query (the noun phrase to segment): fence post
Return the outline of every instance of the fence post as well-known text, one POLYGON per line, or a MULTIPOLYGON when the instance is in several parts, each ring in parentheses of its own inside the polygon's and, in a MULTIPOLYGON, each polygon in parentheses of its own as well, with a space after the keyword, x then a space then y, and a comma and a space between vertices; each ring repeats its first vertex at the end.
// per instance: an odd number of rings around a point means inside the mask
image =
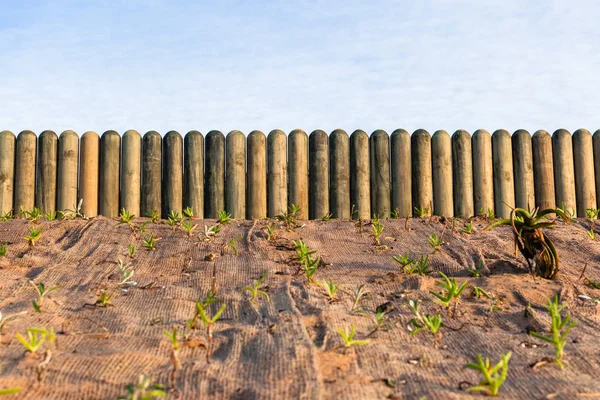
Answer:
POLYGON ((308 188, 308 136, 303 130, 295 129, 290 133, 288 143, 289 192, 288 205, 295 204, 300 206, 299 219, 304 220, 308 219, 309 215, 308 188))
POLYGON ((287 173, 287 139, 285 133, 280 130, 274 130, 269 133, 267 140, 267 215, 271 218, 281 214, 287 210, 288 191, 287 184, 288 180, 287 173))
POLYGON ((473 200, 473 186, 472 149, 471 136, 466 130, 457 130, 452 136, 451 140, 452 152, 452 161, 454 213, 456 217, 469 218, 475 215, 473 200))
POLYGON ((513 165, 515 189, 515 206, 526 210, 533 209, 535 205, 533 164, 532 145, 532 138, 529 132, 522 129, 515 131, 512 137, 513 165))
POLYGON ((38 136, 38 148, 37 171, 36 187, 35 206, 45 213, 56 211, 57 168, 58 162, 58 137, 55 132, 49 130, 45 130, 38 136))
POLYGON ((263 132, 255 130, 248 135, 247 142, 247 162, 246 219, 260 219, 267 217, 267 192, 266 179, 267 175, 266 158, 266 138, 263 132))
POLYGON ((73 130, 65 130, 60 136, 58 143, 58 163, 56 209, 60 210, 71 210, 76 213, 78 199, 78 174, 79 152, 79 137, 73 130))
POLYGON ((513 164, 512 157, 512 145, 510 133, 502 129, 495 131, 492 137, 492 146, 494 173, 494 196, 496 217, 503 218, 509 218, 515 201, 514 192, 513 164))
POLYGON ((15 148, 16 139, 12 132, 6 130, 0 132, 0 213, 3 215, 12 211, 13 210, 14 180, 15 148))
POLYGON ((25 130, 18 135, 16 145, 15 173, 14 184, 14 208, 15 214, 20 212, 21 207, 27 211, 31 211, 34 207, 35 183, 36 147, 37 138, 34 132, 25 130))
POLYGON ((142 179, 141 202, 141 212, 143 216, 156 212, 160 217, 162 210, 162 137, 157 131, 149 131, 144 135, 142 145, 142 179))
POLYGON ((472 139, 473 165, 473 170, 474 210, 475 214, 485 214, 489 211, 495 212, 494 207, 493 165, 492 158, 492 139, 490 134, 486 130, 480 129, 474 132, 472 139))
POLYGON ((451 139, 447 132, 443 130, 437 130, 434 134, 431 140, 432 150, 432 170, 434 214, 439 216, 454 217, 452 170, 451 139))
POLYGON ((391 183, 392 189, 391 210, 397 213, 397 218, 404 218, 412 216, 412 198, 411 175, 411 140, 410 135, 405 129, 396 129, 391 136, 391 183))
POLYGON ((383 130, 375 130, 372 134, 369 140, 370 154, 370 158, 371 198, 371 205, 372 213, 380 218, 390 218, 390 199, 391 195, 390 184, 390 170, 389 135, 383 130))
POLYGON ((311 133, 309 140, 309 218, 314 220, 323 218, 325 216, 329 215, 329 183, 328 136, 323 130, 316 130, 311 133))
POLYGON ((246 216, 246 148, 245 137, 243 133, 237 130, 233 130, 227 135, 226 142, 226 188, 225 199, 227 212, 232 214, 232 218, 239 218, 244 219, 246 216))
POLYGON ((340 219, 350 219, 350 186, 349 143, 349 136, 343 129, 336 129, 331 134, 329 138, 329 143, 330 189, 330 211, 333 218, 340 219))
POLYGON ((79 197, 83 200, 81 212, 87 217, 95 217, 98 213, 98 206, 99 170, 99 147, 100 140, 99 136, 96 132, 88 131, 81 137, 81 150, 79 193, 79 197))
POLYGON ((355 130, 350 137, 350 185, 351 217, 354 219, 368 219, 371 217, 370 194, 370 171, 369 148, 369 137, 363 130, 355 130))
POLYGON ((547 131, 539 130, 534 133, 532 140, 532 146, 534 173, 535 199, 535 206, 541 209, 556 208, 555 198, 552 141, 550 134, 547 131))
POLYGON ((163 217, 167 218, 169 214, 173 211, 181 213, 183 202, 183 140, 180 134, 175 131, 169 131, 163 139, 163 155, 162 159, 163 163, 162 169, 163 173, 163 180, 162 184, 163 196, 162 202, 163 206, 163 217))
POLYGON ((121 207, 127 210, 132 214, 139 217, 141 209, 141 154, 142 138, 139 132, 132 130, 127 130, 122 137, 122 149, 121 182, 120 199, 121 207))
POLYGON ((594 166, 595 174, 595 184, 597 204, 596 207, 600 209, 600 128, 594 132, 593 137, 594 166))
POLYGON ((218 218, 219 212, 225 209, 225 136, 220 131, 212 130, 206 135, 205 192, 205 217, 214 219, 218 218))
POLYGON ((432 187, 433 189, 432 178, 431 141, 431 135, 424 129, 418 129, 411 137, 411 161, 413 206, 415 211, 419 210, 423 211, 428 210, 427 214, 432 213, 433 202, 432 187))
POLYGON ((594 163, 593 145, 592 136, 590 132, 584 129, 579 129, 573 133, 573 148, 576 191, 576 199, 577 203, 578 217, 586 217, 586 210, 596 208, 596 198, 597 194, 595 188, 594 163))
POLYGON ((192 130, 186 134, 184 141, 184 208, 190 207, 193 211, 193 215, 197 218, 204 219, 204 138, 202 134, 196 130, 192 130))
POLYGON ((565 211, 577 215, 574 173, 574 167, 572 138, 571 134, 565 129, 560 129, 555 131, 552 137, 554 166, 554 171, 556 198, 556 203, 557 207, 564 207, 565 211))
POLYGON ((121 137, 114 129, 104 132, 100 140, 100 163, 99 196, 99 214, 109 218, 113 218, 119 215, 119 182, 121 137))

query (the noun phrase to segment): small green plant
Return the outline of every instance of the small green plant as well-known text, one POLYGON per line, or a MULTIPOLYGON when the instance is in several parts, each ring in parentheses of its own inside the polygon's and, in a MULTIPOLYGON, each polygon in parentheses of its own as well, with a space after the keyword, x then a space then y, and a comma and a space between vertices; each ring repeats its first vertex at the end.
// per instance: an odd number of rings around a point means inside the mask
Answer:
POLYGON ((351 314, 364 314, 368 313, 362 308, 362 302, 370 297, 370 292, 367 287, 363 283, 354 289, 353 294, 353 305, 350 311, 351 314))
POLYGON ((220 224, 231 224, 232 220, 231 217, 232 215, 226 211, 225 210, 221 210, 220 212, 219 210, 217 221, 220 224))
POLYGON ((473 224, 472 222, 468 222, 467 224, 466 222, 464 228, 461 228, 460 231, 467 234, 472 234, 473 232, 473 224))
POLYGON ((485 290, 480 287, 476 286, 474 286, 472 287, 471 296, 474 297, 479 298, 482 296, 486 297, 491 299, 492 298, 485 290))
POLYGON ((431 316, 427 315, 423 315, 419 310, 419 305, 418 300, 409 299, 408 302, 409 307, 415 316, 408 322, 407 327, 411 335, 416 334, 423 330, 429 331, 435 336, 438 332, 442 324, 441 316, 437 314, 431 316))
POLYGON ((154 251, 155 249, 155 245, 158 240, 160 240, 160 238, 155 237, 152 233, 151 235, 146 237, 142 239, 143 244, 146 249, 150 251, 154 251))
POLYGON ((42 234, 41 228, 38 227, 38 228, 31 226, 28 229, 29 234, 23 238, 28 242, 28 243, 30 247, 34 247, 35 246, 35 242, 41 237, 41 232, 42 234))
POLYGON ((276 229, 276 226, 267 224, 266 226, 267 236, 267 241, 269 241, 273 240, 275 236, 274 233, 276 229))
POLYGON ((35 207, 30 211, 28 211, 24 210, 23 206, 21 206, 21 214, 30 222, 37 222, 38 219, 42 217, 42 213, 40 209, 36 207, 35 207))
POLYGON ((128 384, 125 388, 128 395, 119 397, 118 400, 154 400, 160 397, 165 397, 168 395, 164 390, 164 385, 155 383, 151 383, 150 377, 148 377, 140 374, 137 384, 128 384))
POLYGON ((210 290, 202 301, 203 302, 196 301, 196 306, 195 310, 196 310, 195 314, 193 318, 187 321, 187 327, 190 329, 195 329, 197 320, 200 316, 199 309, 207 306, 214 303, 222 301, 216 297, 216 291, 210 290))
POLYGON ((260 288, 261 285, 265 279, 269 271, 265 271, 258 280, 254 281, 252 286, 246 286, 242 288, 242 293, 248 291, 251 293, 251 297, 248 301, 253 302, 257 297, 262 296, 269 302, 269 296, 265 291, 261 291, 260 288))
POLYGON ((593 229, 589 229, 591 230, 587 231, 588 235, 592 241, 593 240, 595 239, 595 234, 593 229))
POLYGON ((495 213, 493 209, 489 208, 487 210, 487 217, 490 221, 491 220, 495 219, 495 213))
POLYGON ((440 271, 439 274, 443 277, 444 281, 435 281, 438 285, 442 286, 443 290, 440 294, 433 291, 429 292, 435 297, 437 302, 449 309, 450 304, 453 300, 458 303, 461 294, 468 285, 468 281, 463 282, 460 286, 457 283, 456 278, 449 279, 444 273, 440 271))
POLYGON ((206 312, 205 307, 202 303, 196 302, 196 310, 205 326, 207 331, 207 335, 209 342, 207 353, 207 363, 210 363, 210 355, 212 348, 213 335, 212 326, 218 320, 225 309, 227 304, 222 304, 218 311, 217 311, 213 317, 209 317, 206 312))
POLYGON ((563 202, 565 201, 561 202, 561 206, 556 209, 560 211, 560 212, 570 218, 574 218, 575 216, 575 210, 572 208, 567 210, 565 202, 563 202))
POLYGON ((224 249, 225 251, 227 248, 231 248, 234 252, 234 255, 238 257, 239 253, 235 243, 243 239, 243 237, 239 237, 232 239, 232 240, 225 244, 224 249))
POLYGON ((572 317, 569 311, 564 319, 560 313, 567 305, 559 305, 558 296, 553 297, 555 298, 549 300, 546 307, 551 316, 551 336, 545 336, 533 331, 528 332, 532 335, 553 345, 555 349, 555 361, 562 370, 563 368, 562 360, 564 353, 564 348, 566 344, 566 338, 569 333, 577 324, 577 320, 570 318, 572 317))
POLYGON ((304 264, 309 257, 313 254, 316 253, 316 250, 309 250, 307 245, 300 239, 297 241, 292 241, 295 247, 297 256, 300 264, 304 264))
POLYGON ((135 217, 134 215, 124 208, 122 208, 120 213, 119 216, 119 221, 117 222, 117 226, 125 224, 130 225, 131 223, 135 217))
POLYGON ((331 280, 328 281, 324 279, 321 285, 325 290, 330 302, 338 301, 337 296, 337 292, 339 288, 340 285, 335 283, 331 280))
POLYGON ((407 265, 404 269, 405 274, 411 274, 426 275, 432 272, 429 268, 430 268, 429 259, 429 255, 420 255, 419 260, 407 265))
POLYGON ((5 316, 0 312, 0 344, 1 342, 2 334, 4 327, 6 327, 11 320, 14 320, 27 313, 27 311, 23 311, 21 312, 5 316))
POLYGON ((105 307, 112 306, 111 300, 114 295, 114 293, 110 293, 110 295, 104 288, 98 296, 97 301, 96 299, 95 306, 98 307, 105 307))
POLYGON ((426 216, 430 213, 430 208, 428 207, 414 207, 414 214, 419 217, 422 218, 426 216))
POLYGON ((7 246, 6 244, 2 244, 1 246, 0 244, 0 257, 5 257, 7 253, 7 246))
POLYGON ((182 224, 183 219, 180 213, 176 211, 172 210, 168 216, 167 219, 167 223, 171 228, 173 231, 177 225, 178 226, 182 224))
POLYGON ((308 283, 309 282, 314 282, 313 277, 317 270, 318 270, 320 262, 320 258, 319 257, 313 258, 310 256, 308 256, 304 263, 304 267, 303 270, 307 278, 308 283))
POLYGON ((47 221, 53 221, 57 219, 57 212, 55 211, 50 211, 45 214, 45 217, 47 221))
POLYGON ((379 237, 383 233, 384 229, 384 225, 380 222, 378 217, 377 219, 376 215, 374 219, 372 222, 372 228, 374 236, 374 244, 377 245, 381 245, 379 237))
POLYGON ((120 258, 117 264, 119 275, 120 273, 122 281, 118 284, 121 286, 134 286, 138 284, 131 280, 134 274, 134 270, 130 263, 124 263, 120 258))
POLYGON ((432 254, 434 254, 440 246, 444 243, 442 238, 441 236, 437 237, 439 236, 434 232, 429 236, 427 240, 429 244, 432 248, 433 250, 432 254))
POLYGON ((131 242, 128 246, 128 250, 130 258, 134 259, 135 255, 137 249, 137 246, 135 244, 131 244, 131 242))
POLYGON ((157 223, 160 219, 160 214, 158 210, 153 210, 150 212, 145 213, 146 217, 150 218, 152 223, 157 223))
POLYGON ((508 373, 508 363, 513 353, 509 352, 506 354, 502 354, 502 360, 492 367, 490 360, 486 357, 485 362, 480 354, 476 357, 478 358, 477 363, 470 363, 465 365, 465 367, 481 372, 483 378, 476 387, 474 386, 467 389, 469 391, 473 391, 484 392, 491 396, 497 396, 499 389, 506 380, 508 373))
POLYGON ((197 227, 197 225, 194 225, 191 220, 187 220, 189 221, 182 222, 181 225, 184 231, 186 231, 187 235, 190 236, 191 236, 193 232, 197 227))
POLYGON ((19 341, 25 348, 25 349, 31 353, 36 353, 46 342, 49 344, 55 341, 55 334, 53 329, 51 327, 49 330, 41 328, 28 328, 26 331, 26 338, 17 332, 16 337, 19 341))
POLYGON ((373 328, 369 334, 368 333, 367 337, 372 335, 373 334, 386 326, 387 322, 387 312, 381 309, 377 309, 375 315, 372 320, 374 324, 373 328))
POLYGON ((14 218, 13 217, 12 211, 9 211, 0 215, 0 222, 5 222, 14 218))
POLYGON ((148 231, 147 227, 150 223, 152 221, 146 221, 142 223, 141 223, 138 229, 140 233, 144 233, 148 231))
POLYGON ((326 222, 330 221, 331 217, 332 219, 332 214, 329 213, 325 215, 321 218, 321 221, 326 222))
POLYGON ((283 212, 283 213, 276 216, 277 219, 285 223, 286 227, 289 229, 297 226, 296 220, 300 211, 300 206, 295 204, 291 204, 288 211, 283 212))
POLYGON ((467 268, 467 273, 468 271, 470 275, 474 277, 481 277, 481 273, 483 269, 485 266, 483 259, 480 259, 478 264, 477 267, 473 268, 467 268))
POLYGON ((35 289, 38 295, 37 302, 34 299, 32 302, 33 307, 36 312, 40 313, 43 300, 46 295, 51 292, 59 289, 61 287, 56 286, 46 289, 45 285, 41 282, 36 285, 33 281, 28 281, 35 289))
POLYGON ((187 206, 183 211, 184 216, 189 219, 193 219, 194 217, 194 213, 192 207, 187 206))
POLYGON ((175 378, 177 371, 182 368, 182 365, 179 358, 179 352, 183 345, 178 342, 177 333, 177 328, 174 326, 172 331, 167 330, 163 330, 163 332, 167 337, 171 343, 171 360, 173 368, 170 377, 170 381, 172 386, 174 386, 175 378))
POLYGON ((353 346, 363 345, 369 343, 369 339, 359 340, 354 340, 355 332, 354 324, 351 324, 350 331, 346 327, 343 331, 340 327, 337 331, 344 342, 344 346, 345 350, 346 350, 353 346))
POLYGON ((15 387, 11 388, 5 389, 0 389, 0 396, 3 395, 8 395, 15 394, 21 391, 23 389, 20 387, 15 387))
POLYGON ((393 259, 398 263, 399 263, 403 271, 405 272, 407 267, 415 263, 416 261, 415 259, 411 258, 410 257, 408 252, 404 255, 392 256, 393 259))

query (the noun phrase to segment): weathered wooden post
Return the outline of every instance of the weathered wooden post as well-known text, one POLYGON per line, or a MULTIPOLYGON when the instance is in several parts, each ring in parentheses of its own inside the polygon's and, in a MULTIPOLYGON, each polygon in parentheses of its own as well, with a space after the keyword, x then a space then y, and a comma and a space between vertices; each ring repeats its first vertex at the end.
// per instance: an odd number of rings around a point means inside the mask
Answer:
POLYGON ((593 137, 594 164, 595 176, 595 186, 597 197, 597 208, 600 208, 600 128, 594 132, 593 137))
POLYGON ((300 207, 298 218, 302 220, 308 219, 309 215, 308 188, 308 136, 303 130, 295 129, 290 134, 288 140, 288 157, 289 179, 289 187, 288 206, 294 204, 300 207))
POLYGON ((15 147, 16 139, 12 132, 6 130, 0 132, 0 214, 4 215, 11 212, 13 210, 14 182, 15 147))
POLYGON ((99 164, 100 136, 95 132, 89 131, 84 133, 81 139, 81 156, 80 165, 79 196, 82 200, 81 211, 86 217, 93 217, 98 215, 98 200, 99 196, 98 192, 99 184, 99 164))
POLYGON ((323 130, 316 130, 311 133, 309 140, 309 211, 309 218, 314 220, 323 218, 325 216, 329 215, 329 191, 328 140, 328 136, 323 130))
POLYGON ((576 197, 575 188, 574 168, 572 136, 566 129, 559 129, 552 135, 555 186, 556 196, 556 205, 568 212, 577 215, 576 197))
POLYGON ((413 205, 415 214, 430 214, 433 210, 431 209, 433 205, 433 196, 431 148, 431 136, 426 130, 418 129, 411 137, 411 152, 412 186, 413 205))
POLYGON ((535 208, 535 198, 534 179, 533 166, 532 143, 532 138, 529 132, 519 128, 512 136, 513 163, 515 191, 515 206, 527 210, 535 208))
POLYGON ((509 218, 511 211, 515 204, 512 152, 512 145, 510 133, 502 129, 495 131, 492 137, 493 167, 494 165, 494 196, 496 217, 503 218, 509 218))
POLYGON ((412 216, 412 202, 411 169, 411 138, 409 133, 403 129, 396 129, 391 136, 391 181, 392 191, 391 208, 392 212, 396 212, 399 218, 404 218, 412 216))
POLYGON ((162 210, 162 137, 157 131, 149 131, 143 136, 142 151, 142 178, 141 201, 141 213, 145 216, 150 215, 155 211, 160 217, 162 210))
POLYGON ((478 214, 485 214, 489 211, 494 212, 494 197, 492 149, 492 139, 490 134, 486 130, 480 129, 474 132, 472 139, 473 165, 474 211, 478 214))
POLYGON ((14 180, 14 212, 19 214, 22 207, 25 211, 31 211, 34 207, 35 184, 36 146, 37 137, 34 132, 26 130, 20 133, 17 138, 16 145, 15 175, 14 180))
POLYGON ((577 205, 578 215, 581 218, 586 217, 586 209, 596 209, 596 198, 594 165, 593 142, 591 133, 584 129, 579 129, 573 133, 573 149, 577 205))
POLYGON ((287 139, 285 133, 280 130, 274 130, 269 133, 267 140, 267 215, 271 218, 286 212, 287 208, 288 193, 287 182, 287 139))
POLYGON ((472 149, 471 136, 466 130, 457 130, 452 136, 451 140, 452 150, 452 161, 454 212, 455 216, 465 218, 469 218, 475 215, 473 199, 473 186, 472 149))
POLYGON ((226 177, 225 208, 229 214, 230 212, 233 218, 239 218, 244 219, 246 216, 246 146, 244 134, 238 130, 234 130, 227 135, 226 142, 226 177))
POLYGON ((35 206, 45 213, 56 211, 56 192, 57 176, 58 154, 58 137, 55 132, 49 130, 45 130, 38 136, 38 146, 36 191, 35 206))
POLYGON ((184 141, 184 208, 190 207, 193 211, 194 216, 201 219, 204 218, 204 138, 202 134, 196 130, 192 130, 186 134, 184 141))
POLYGON ((330 211, 333 218, 340 219, 350 219, 350 189, 349 136, 343 129, 336 129, 331 134, 329 138, 329 150, 330 182, 329 186, 330 194, 330 211))
POLYGON ((390 186, 390 150, 389 135, 384 130, 377 130, 371 134, 369 141, 370 153, 371 209, 372 213, 380 218, 389 218, 391 205, 390 202, 391 193, 390 186))
POLYGON ((437 130, 434 134, 431 140, 432 173, 434 214, 440 216, 453 217, 454 215, 452 172, 451 138, 445 130, 437 130))
POLYGON ((139 132, 133 130, 129 130, 124 133, 122 140, 121 185, 120 196, 121 208, 128 210, 131 214, 139 217, 141 212, 141 166, 142 138, 139 132))
POLYGON ((79 139, 78 134, 71 130, 67 130, 62 133, 58 141, 58 159, 57 182, 57 187, 56 208, 59 210, 69 210, 76 212, 78 201, 78 175, 79 153, 79 139))
POLYGON ((225 209, 225 136, 220 131, 214 130, 208 133, 206 137, 206 148, 205 181, 205 218, 218 218, 219 212, 225 209))
POLYGON ((246 219, 261 219, 267 217, 267 192, 266 179, 267 175, 266 152, 266 137, 264 133, 258 130, 254 130, 249 135, 247 139, 247 173, 246 214, 246 219))
POLYGON ((370 171, 369 148, 369 137, 363 130, 355 130, 350 137, 350 187, 351 217, 355 219, 367 219, 371 217, 370 193, 370 171))
POLYGON ((119 216, 119 182, 120 160, 120 153, 121 137, 115 130, 108 130, 102 136, 100 142, 100 168, 99 191, 99 214, 109 218, 113 218, 119 216))
POLYGON ((541 209, 556 208, 555 197, 554 175, 553 164, 552 139, 549 133, 543 130, 539 130, 534 133, 532 140, 533 165, 534 169, 535 202, 535 206, 541 209))

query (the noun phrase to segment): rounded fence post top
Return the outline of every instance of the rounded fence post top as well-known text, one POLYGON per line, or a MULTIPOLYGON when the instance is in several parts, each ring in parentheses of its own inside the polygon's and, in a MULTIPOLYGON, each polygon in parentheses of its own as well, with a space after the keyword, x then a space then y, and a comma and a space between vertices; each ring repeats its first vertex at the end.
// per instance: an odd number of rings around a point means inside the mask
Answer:
POLYGON ((258 130, 252 130, 248 136, 248 137, 252 137, 257 136, 265 137, 265 135, 262 131, 258 130))
POLYGON ((304 136, 308 136, 306 132, 304 130, 300 129, 295 129, 290 132, 290 137, 293 136, 300 135, 304 136))
POLYGON ((471 135, 466 130, 462 129, 459 129, 455 131, 452 136, 453 138, 457 138, 457 139, 461 137, 466 136, 470 137, 471 135))
POLYGON ((343 136, 348 137, 348 135, 346 131, 342 129, 338 128, 334 130, 333 130, 330 136, 343 136))
POLYGON ((218 137, 224 138, 224 134, 221 131, 217 130, 210 130, 206 136, 207 138, 218 137))
POLYGON ((123 137, 128 136, 135 136, 141 138, 141 137, 140 133, 136 130, 127 130, 123 135, 123 137))
POLYGON ((99 138, 99 135, 94 131, 87 131, 82 135, 82 139, 90 137, 99 138))
POLYGON ((510 139, 511 135, 507 130, 503 129, 498 129, 491 135, 494 137, 508 136, 510 139))
MULTIPOLYGON (((61 133, 60 137, 74 136, 78 139, 79 137, 77 133, 75 131, 71 130, 66 130, 61 133)), ((43 131, 42 133, 44 133, 43 131)))
POLYGON ((114 130, 107 130, 102 134, 102 138, 107 137, 107 138, 113 136, 120 137, 119 133, 114 130))
POLYGON ((388 133, 384 130, 380 129, 376 129, 378 130, 373 131, 370 137, 377 138, 381 136, 385 137, 389 137, 388 133))
POLYGON ((550 134, 545 130, 538 130, 533 134, 533 138, 542 137, 550 137, 550 134))
POLYGON ((367 133, 363 130, 357 129, 352 133, 351 137, 365 136, 368 137, 367 133))
POLYGON ((489 132, 487 130, 483 129, 478 129, 473 133, 473 137, 486 136, 490 137, 491 136, 489 132))
POLYGON ((312 137, 323 136, 327 137, 328 136, 326 132, 320 129, 318 129, 313 131, 312 131, 310 135, 312 137))
POLYGON ((585 136, 591 136, 591 134, 587 129, 581 128, 575 131, 573 135, 574 137, 585 136))
POLYGON ((15 134, 8 130, 2 130, 4 131, 0 131, 0 138, 7 138, 5 137, 12 138, 14 142, 15 138, 15 134))
POLYGON ((239 130, 231 130, 227 135, 227 137, 240 136, 240 135, 243 136, 245 135, 239 130))
POLYGON ((513 136, 531 136, 531 135, 527 130, 523 129, 517 129, 513 134, 513 136))
POLYGON ((270 131, 268 136, 271 137, 273 137, 283 135, 285 136, 285 132, 279 129, 275 129, 271 131, 270 131))
POLYGON ((148 131, 144 136, 144 138, 159 137, 157 138, 162 139, 161 134, 154 130, 150 130, 152 131, 148 131))
POLYGON ((444 137, 448 137, 449 139, 450 135, 446 132, 448 131, 442 130, 439 130, 435 131, 432 137, 432 139, 443 136, 444 137))
POLYGON ((564 136, 566 135, 571 136, 570 132, 568 130, 561 128, 562 129, 557 129, 553 134, 552 136, 564 136))
POLYGON ((401 129, 397 129, 392 132, 391 137, 393 138, 397 136, 410 136, 409 132, 404 129, 400 128, 401 129))
POLYGON ((595 131, 593 135, 595 137, 600 137, 600 129, 599 129, 595 131))
POLYGON ((33 136, 35 137, 36 135, 33 131, 29 130, 24 130, 20 132, 18 136, 20 139, 20 137, 33 136))
POLYGON ((170 132, 169 130, 165 136, 165 138, 169 138, 174 137, 181 138, 181 134, 178 132, 174 130, 171 130, 170 132))
POLYGON ((426 136, 430 137, 431 136, 427 130, 423 129, 416 129, 418 130, 414 131, 412 136, 426 136))
MULTIPOLYGON (((42 138, 42 137, 51 136, 56 138, 57 136, 57 135, 54 131, 50 130, 44 130, 44 131, 40 133, 39 137, 42 138)), ((66 130, 65 132, 67 132, 66 130)), ((64 135, 64 132, 63 133, 64 135)))
POLYGON ((192 130, 188 132, 187 132, 185 136, 186 139, 194 137, 203 137, 202 133, 196 130, 192 130))

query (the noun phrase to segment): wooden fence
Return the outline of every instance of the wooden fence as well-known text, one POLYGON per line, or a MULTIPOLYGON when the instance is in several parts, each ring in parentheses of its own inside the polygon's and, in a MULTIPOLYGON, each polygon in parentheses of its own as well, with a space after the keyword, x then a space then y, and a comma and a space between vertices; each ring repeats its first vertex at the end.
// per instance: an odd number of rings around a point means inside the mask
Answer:
POLYGON ((53 131, 44 131, 38 136, 30 131, 23 131, 17 137, 10 131, 0 131, 0 213, 38 208, 44 212, 73 209, 81 198, 84 215, 115 217, 123 207, 138 217, 159 209, 164 217, 172 210, 179 211, 189 206, 198 218, 215 218, 220 210, 226 210, 236 218, 259 218, 276 216, 293 204, 301 205, 300 219, 318 219, 331 213, 332 218, 409 216, 419 210, 449 217, 456 216, 468 217, 490 210, 500 217, 508 217, 511 207, 553 207, 563 205, 583 218, 586 209, 600 207, 596 193, 600 191, 600 129, 593 135, 583 128, 572 133, 561 129, 551 134, 540 129, 532 137, 528 131, 518 130, 513 135, 502 129, 491 134, 479 129, 471 135, 462 129, 451 135, 441 129, 432 135, 420 129, 411 134, 399 128, 390 135, 380 129, 369 135, 359 129, 350 135, 339 129, 329 134, 319 129, 308 135, 303 130, 294 130, 287 136, 282 130, 274 130, 267 135, 255 130, 247 136, 236 130, 226 135, 213 130, 204 137, 199 131, 191 131, 183 138, 178 132, 170 131, 163 137, 154 130, 142 135, 131 129, 122 135, 109 130, 100 137, 96 132, 87 132, 80 138, 74 131, 65 131, 58 137, 53 131))

